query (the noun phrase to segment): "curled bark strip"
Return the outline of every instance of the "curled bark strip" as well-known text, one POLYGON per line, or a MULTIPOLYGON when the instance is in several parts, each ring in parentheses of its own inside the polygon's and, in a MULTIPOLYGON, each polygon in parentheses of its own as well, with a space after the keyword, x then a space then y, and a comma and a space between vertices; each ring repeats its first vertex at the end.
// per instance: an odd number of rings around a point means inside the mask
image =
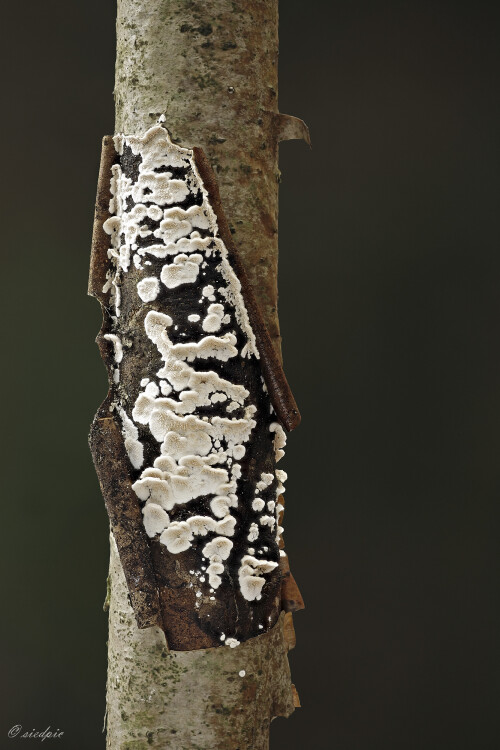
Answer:
MULTIPOLYGON (((288 555, 280 556, 281 586, 281 607, 286 612, 294 612, 305 608, 305 604, 299 589, 293 576, 290 570, 288 555)), ((285 500, 282 494, 278 499, 282 509, 279 514, 278 521, 280 527, 283 522, 285 500)), ((283 536, 281 534, 280 541, 280 549, 283 550, 285 545, 283 536)))
POLYGON ((292 687, 292 692, 293 702, 294 708, 300 708, 301 706, 299 695, 296 688, 294 684, 292 684, 291 689, 292 687))
POLYGON ((293 622, 293 616, 291 612, 286 612, 284 618, 284 635, 288 650, 292 650, 296 644, 296 636, 294 627, 293 622))
POLYGON ((95 418, 108 417, 110 413, 112 378, 112 361, 110 344, 104 338, 111 328, 109 308, 110 291, 104 291, 109 262, 107 253, 109 246, 109 237, 104 230, 103 225, 110 215, 109 210, 109 205, 111 197, 110 180, 113 164, 117 158, 112 136, 104 136, 102 140, 102 146, 94 216, 88 288, 88 294, 94 297, 99 301, 103 315, 102 325, 96 340, 101 356, 107 369, 110 387, 106 398, 99 408, 95 418))
POLYGON ((261 359, 263 374, 276 413, 285 428, 290 432, 300 424, 300 413, 283 370, 281 363, 273 346, 252 289, 248 281, 245 269, 237 252, 223 208, 215 175, 209 162, 202 149, 195 147, 193 151, 196 166, 210 198, 211 205, 217 217, 220 236, 228 250, 230 261, 242 286, 242 293, 257 343, 261 359))
POLYGON ((97 190, 93 229, 88 294, 97 298, 103 305, 107 305, 110 292, 103 292, 109 263, 107 256, 107 250, 109 246, 109 237, 103 229, 104 221, 109 217, 110 187, 111 167, 117 156, 113 141, 112 136, 104 136, 102 142, 102 148, 97 190))
POLYGON ((108 680, 107 723, 109 748, 147 747, 183 750, 190 748, 211 748, 219 750, 262 750, 269 747, 268 739, 269 723, 275 716, 290 716, 296 704, 287 657, 288 649, 284 612, 270 630, 243 643, 237 648, 211 648, 195 650, 165 650, 163 633, 154 628, 142 632, 134 628, 133 615, 126 597, 126 584, 118 562, 116 546, 111 542, 111 561, 112 581, 110 603, 111 623, 109 635, 110 661, 113 666, 112 679, 108 680), (151 654, 157 656, 152 669, 151 654))
POLYGON ((103 324, 96 340, 103 360, 108 370, 110 389, 106 398, 99 408, 92 425, 89 440, 90 448, 112 529, 117 545, 138 627, 145 628, 157 625, 163 628, 158 590, 148 542, 144 529, 140 507, 136 496, 132 489, 128 471, 129 460, 125 450, 122 434, 110 410, 113 363, 110 344, 104 337, 110 329, 110 317, 108 311, 108 294, 103 290, 109 263, 107 256, 109 238, 103 228, 104 221, 109 217, 110 185, 111 167, 117 156, 111 136, 103 137, 95 210, 88 293, 99 300, 103 314, 103 324))
POLYGON ((92 425, 89 441, 96 470, 111 524, 111 528, 117 544, 122 565, 127 582, 130 599, 139 629, 155 626, 162 626, 159 597, 147 539, 142 522, 142 517, 137 499, 132 490, 127 470, 128 459, 125 450, 121 433, 113 417, 95 419, 92 425))
POLYGON ((312 148, 309 130, 305 122, 301 119, 297 117, 267 110, 263 111, 264 117, 269 123, 275 139, 277 143, 289 140, 304 140, 312 148))
POLYGON ((288 556, 280 557, 280 568, 282 576, 281 583, 281 601, 282 609, 286 612, 295 612, 305 608, 305 605, 299 589, 290 570, 288 556))
POLYGON ((289 140, 304 140, 312 148, 309 130, 306 124, 302 119, 292 116, 279 113, 274 115, 274 118, 278 142, 289 140))

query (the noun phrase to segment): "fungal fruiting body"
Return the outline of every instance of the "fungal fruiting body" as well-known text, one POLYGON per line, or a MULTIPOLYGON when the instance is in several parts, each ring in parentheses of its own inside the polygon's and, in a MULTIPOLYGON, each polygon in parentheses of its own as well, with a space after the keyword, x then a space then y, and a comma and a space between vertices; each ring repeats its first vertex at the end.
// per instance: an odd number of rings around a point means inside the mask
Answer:
POLYGON ((103 226, 110 238, 109 267, 103 292, 109 299, 110 329, 105 336, 114 350, 112 406, 120 425, 131 466, 132 487, 141 505, 145 531, 152 547, 186 563, 180 587, 191 590, 199 626, 230 648, 272 626, 267 615, 279 595, 279 519, 285 473, 276 469, 287 438, 276 415, 262 377, 259 349, 240 285, 193 152, 172 143, 166 130, 159 124, 140 136, 114 136, 117 158, 112 166, 110 216, 103 226), (232 621, 221 641, 220 622, 232 621))

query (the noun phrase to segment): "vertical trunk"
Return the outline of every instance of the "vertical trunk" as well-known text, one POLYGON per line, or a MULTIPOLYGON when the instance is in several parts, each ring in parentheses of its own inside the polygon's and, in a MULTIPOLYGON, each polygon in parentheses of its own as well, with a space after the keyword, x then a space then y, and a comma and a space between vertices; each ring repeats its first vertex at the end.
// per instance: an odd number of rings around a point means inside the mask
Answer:
MULTIPOLYGON (((202 147, 216 173, 230 229, 277 352, 280 346, 277 312, 277 273, 278 139, 301 136, 277 112, 278 0, 118 0, 116 86, 116 133, 142 134, 162 116, 173 140, 185 147, 202 147)), ((109 658, 107 696, 108 748, 136 750, 152 747, 179 750, 265 750, 269 744, 269 724, 273 717, 292 713, 294 701, 286 653, 294 638, 290 614, 279 616, 279 598, 273 620, 278 623, 268 632, 244 642, 237 648, 204 648, 194 651, 169 651, 163 630, 158 626, 138 630, 114 537, 111 538, 109 617, 109 658)))
POLYGON ((115 542, 111 536, 107 706, 107 749, 112 750, 233 750, 267 750, 269 746, 269 725, 273 717, 290 715, 294 709, 294 696, 288 663, 287 653, 293 634, 287 632, 291 615, 282 613, 276 626, 269 632, 240 644, 237 648, 214 648, 189 651, 168 651, 163 631, 157 627, 139 630, 131 607, 128 602, 128 591, 115 542))
POLYGON ((217 176, 223 205, 231 226, 234 240, 244 262, 271 338, 279 349, 279 329, 277 313, 278 209, 278 136, 276 115, 278 111, 278 0, 118 0, 116 81, 115 85, 116 133, 143 133, 163 114, 173 140, 185 147, 202 147, 217 176))

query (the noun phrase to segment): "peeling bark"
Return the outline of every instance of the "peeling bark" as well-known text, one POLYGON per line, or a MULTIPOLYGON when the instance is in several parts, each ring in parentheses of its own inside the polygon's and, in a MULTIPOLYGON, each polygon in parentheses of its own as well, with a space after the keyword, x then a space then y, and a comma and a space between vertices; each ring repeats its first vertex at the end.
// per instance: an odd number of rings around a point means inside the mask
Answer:
MULTIPOLYGON (((260 346, 268 351, 262 363, 270 363, 265 379, 279 396, 275 409, 288 430, 298 422, 299 415, 280 369, 271 365, 281 357, 277 308, 277 271, 278 141, 288 138, 310 138, 303 121, 277 113, 278 0, 249 0, 239 3, 223 0, 117 0, 116 133, 142 134, 164 114, 172 140, 194 150, 215 203, 219 200, 215 181, 210 177, 213 166, 228 220, 221 219, 226 246, 241 265, 239 274, 247 288, 245 303, 250 313, 253 305, 263 319, 260 346)), ((191 566, 189 556, 182 565, 159 544, 148 540, 136 558, 144 561, 138 577, 133 574, 134 561, 121 552, 137 522, 138 505, 123 518, 126 498, 107 486, 115 457, 110 456, 100 478, 111 521, 110 595, 107 703, 107 748, 137 750, 145 747, 211 750, 267 750, 269 723, 276 715, 288 716, 300 702, 291 681, 286 653, 295 643, 291 612, 304 606, 285 557, 280 562, 281 596, 274 597, 267 632, 250 638, 236 648, 206 648, 216 643, 190 633, 188 623, 175 615, 189 610, 190 601, 171 603, 172 577, 191 566), (169 653, 164 631, 168 631, 173 647, 169 653)), ((101 249, 107 244, 101 228, 108 199, 104 186, 98 193, 93 261, 90 279, 95 288, 107 275, 101 249)), ((94 459, 105 452, 102 442, 119 428, 106 412, 110 399, 101 406, 99 430, 94 429, 94 459)), ((109 155, 104 158, 102 169, 110 169, 109 155)), ((131 473, 122 481, 131 484, 131 473)))
POLYGON ((200 149, 187 150, 172 143, 165 128, 157 124, 141 136, 116 136, 112 145, 104 138, 102 164, 112 166, 108 174, 101 169, 96 214, 110 240, 108 250, 97 227, 92 252, 90 292, 100 300, 104 319, 97 342, 108 369, 110 391, 92 426, 90 444, 139 627, 161 622, 171 648, 184 650, 237 644, 272 628, 280 612, 280 508, 278 502, 286 475, 275 467, 284 454, 286 436, 277 419, 292 429, 300 417, 280 363, 270 341, 228 229, 213 172, 200 149), (110 186, 109 216, 102 209, 107 182, 110 186))

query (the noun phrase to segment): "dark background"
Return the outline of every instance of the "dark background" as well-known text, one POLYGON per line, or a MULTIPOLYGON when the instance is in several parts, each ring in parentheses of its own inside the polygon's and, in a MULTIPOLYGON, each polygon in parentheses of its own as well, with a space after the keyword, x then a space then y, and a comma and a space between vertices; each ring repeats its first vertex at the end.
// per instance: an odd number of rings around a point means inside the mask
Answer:
MULTIPOLYGON (((310 126, 314 149, 292 142, 281 146, 280 305, 287 373, 302 411, 302 427, 289 439, 286 542, 307 609, 295 617, 298 643, 290 662, 304 708, 272 725, 272 750, 487 750, 500 747, 499 705, 500 691, 498 560, 500 465, 500 261, 498 238, 500 150, 498 2, 378 2, 281 0, 280 111, 303 117, 310 126)), ((6 738, 8 729, 17 722, 27 729, 60 728, 66 735, 51 745, 70 750, 102 749, 106 658, 106 616, 102 613, 107 565, 107 520, 86 443, 88 425, 106 390, 104 369, 93 341, 101 322, 97 303, 86 296, 91 228, 101 136, 113 131, 114 2, 33 0, 7 4, 2 11, 1 77, 2 333, 2 597, 1 638, 3 655, 0 748, 30 743, 6 738)))

